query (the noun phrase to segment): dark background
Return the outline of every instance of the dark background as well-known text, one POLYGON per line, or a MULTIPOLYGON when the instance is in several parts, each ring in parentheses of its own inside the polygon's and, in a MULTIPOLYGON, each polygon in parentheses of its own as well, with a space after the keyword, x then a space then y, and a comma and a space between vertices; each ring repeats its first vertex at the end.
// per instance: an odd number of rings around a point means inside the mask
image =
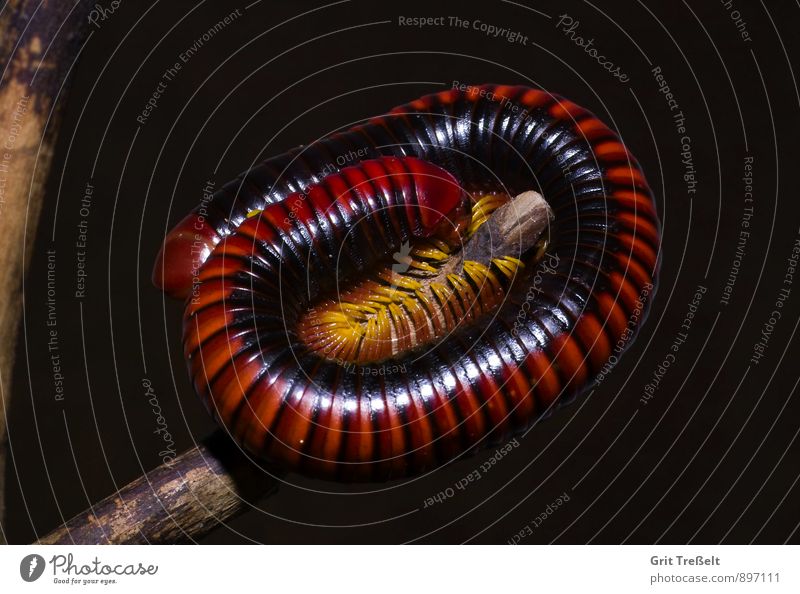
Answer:
POLYGON ((748 362, 775 302, 799 228, 796 184, 799 95, 791 63, 798 56, 798 7, 792 2, 693 1, 531 3, 483 2, 478 12, 461 2, 341 2, 313 11, 310 2, 160 2, 150 5, 126 0, 94 30, 78 62, 33 260, 25 281, 25 311, 9 423, 12 460, 7 470, 8 514, 4 526, 9 542, 27 543, 159 463, 163 444, 141 380, 150 379, 179 452, 215 429, 189 384, 180 347, 181 304, 164 298, 149 282, 150 268, 165 230, 198 202, 207 179, 220 185, 259 160, 458 81, 525 84, 561 94, 590 109, 616 129, 643 166, 656 195, 663 226, 661 279, 651 314, 636 343, 592 395, 537 426, 479 482, 426 510, 423 503, 478 467, 492 452, 483 453, 418 479, 397 484, 348 486, 287 475, 278 492, 203 541, 286 543, 504 542, 531 526, 522 543, 778 543, 799 541, 798 468, 798 349, 793 340, 800 310, 800 284, 794 286, 758 366, 748 362), (54 399, 47 341, 47 249, 56 249, 57 326, 67 391, 63 402, 54 399), (529 37, 525 47, 471 29, 398 27, 398 16, 456 16, 511 28, 529 37), (204 44, 169 84, 144 127, 135 120, 170 65, 207 30, 238 6, 243 15, 204 44), (754 216, 729 306, 719 303, 736 252, 744 204, 743 162, 753 156, 754 216), (685 116, 697 181, 696 193, 688 195, 680 137, 650 69, 660 66, 685 116), (639 399, 676 337, 698 284, 707 288, 687 337, 647 406, 639 399), (87 296, 76 300, 76 247, 81 199, 88 181, 95 187, 88 222, 87 296), (561 13, 580 21, 578 32, 628 74, 627 84, 613 77, 555 26, 561 13), (565 492, 570 498, 535 529, 531 522, 565 492), (752 42, 743 40, 730 13, 738 9, 752 42))

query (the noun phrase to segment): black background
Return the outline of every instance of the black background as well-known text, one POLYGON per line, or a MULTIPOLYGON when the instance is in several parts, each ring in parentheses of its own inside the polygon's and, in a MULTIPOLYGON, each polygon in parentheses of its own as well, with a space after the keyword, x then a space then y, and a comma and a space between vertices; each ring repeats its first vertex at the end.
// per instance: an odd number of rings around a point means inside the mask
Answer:
POLYGON ((207 179, 220 185, 257 161, 427 93, 447 89, 453 82, 525 84, 561 94, 588 108, 616 129, 641 163, 655 192, 663 226, 662 266, 659 290, 639 339, 592 395, 535 427, 518 446, 477 483, 426 510, 423 502, 479 467, 489 451, 403 484, 347 486, 288 475, 278 492, 210 536, 203 542, 328 543, 464 542, 504 543, 530 526, 522 543, 767 543, 798 542, 798 369, 794 339, 800 308, 800 284, 795 284, 758 366, 748 362, 782 285, 792 245, 800 236, 796 190, 799 95, 791 63, 798 54, 798 7, 792 2, 692 1, 515 3, 487 1, 472 9, 461 2, 342 2, 312 11, 314 3, 161 2, 151 5, 125 1, 93 30, 76 68, 36 248, 25 282, 25 311, 9 420, 12 461, 7 469, 8 515, 4 528, 10 543, 28 542, 160 463, 161 440, 141 380, 150 379, 179 452, 215 429, 188 382, 180 347, 181 304, 164 298, 149 282, 151 265, 165 230, 198 202, 207 179), (55 401, 47 342, 47 249, 56 249, 58 337, 65 373, 66 399, 55 401), (207 30, 238 6, 242 15, 203 45, 168 85, 145 126, 135 120, 170 65, 207 30), (467 28, 398 26, 398 16, 452 16, 511 28, 529 37, 525 46, 467 28), (720 303, 737 248, 744 205, 744 158, 753 156, 754 216, 729 306, 720 303), (697 184, 695 194, 687 193, 680 135, 650 69, 659 65, 685 116, 697 184), (686 340, 647 406, 639 398, 676 337, 698 284, 707 288, 686 340), (76 242, 81 200, 87 181, 95 188, 88 222, 87 296, 76 300, 76 242), (556 27, 561 13, 580 21, 578 32, 630 76, 625 84, 612 76, 556 27), (564 492, 570 498, 535 529, 531 522, 564 492), (730 13, 738 9, 752 41, 743 40, 730 13))

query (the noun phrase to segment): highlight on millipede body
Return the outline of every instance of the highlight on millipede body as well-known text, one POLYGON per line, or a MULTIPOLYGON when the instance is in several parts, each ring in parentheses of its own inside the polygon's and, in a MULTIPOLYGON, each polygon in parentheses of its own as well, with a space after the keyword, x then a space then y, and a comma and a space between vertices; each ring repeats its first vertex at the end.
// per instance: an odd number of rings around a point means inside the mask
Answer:
POLYGON ((544 414, 579 395, 629 345, 643 321, 656 280, 660 227, 652 195, 639 165, 614 132, 584 108, 546 92, 521 86, 482 85, 425 96, 352 128, 264 161, 228 184, 174 227, 166 238, 153 271, 154 283, 168 294, 186 300, 183 334, 185 357, 194 387, 215 419, 243 446, 262 459, 306 474, 341 480, 385 480, 423 472, 524 430, 544 414), (339 155, 359 156, 343 168, 332 167, 339 155))

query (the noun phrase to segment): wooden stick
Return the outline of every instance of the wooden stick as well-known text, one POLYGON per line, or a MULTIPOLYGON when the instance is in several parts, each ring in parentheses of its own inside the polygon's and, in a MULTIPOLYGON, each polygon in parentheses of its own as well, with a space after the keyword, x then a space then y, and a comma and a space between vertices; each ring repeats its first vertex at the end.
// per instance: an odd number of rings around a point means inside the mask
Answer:
POLYGON ((38 544, 169 544, 193 541, 240 513, 252 508, 255 501, 277 490, 278 480, 248 460, 228 436, 219 431, 204 443, 185 452, 168 464, 161 465, 90 508, 39 540, 38 544))
POLYGON ((493 212, 489 218, 465 244, 463 249, 444 266, 436 276, 425 280, 424 284, 429 286, 433 283, 446 284, 447 275, 461 271, 466 260, 476 261, 488 265, 495 256, 502 255, 520 256, 534 247, 546 233, 553 218, 553 214, 548 204, 541 194, 534 191, 526 191, 516 196, 493 212))
POLYGON ((486 222, 470 240, 462 251, 461 259, 477 261, 487 264, 497 255, 511 255, 519 257, 534 247, 548 228, 553 218, 553 214, 546 200, 536 191, 526 191, 516 196, 492 213, 486 222))
MULTIPOLYGON (((11 0, 5 3, 0 14, 0 68, 4 69, 0 89, 0 286, 3 292, 0 302, 0 431, 0 529, 4 514, 3 487, 6 446, 6 414, 9 408, 11 380, 21 308, 22 271, 27 269, 44 199, 44 192, 60 122, 68 74, 78 53, 88 23, 87 18, 93 6, 91 2, 23 0, 11 0)), ((0 530, 0 544, 4 541, 4 531, 0 530)))

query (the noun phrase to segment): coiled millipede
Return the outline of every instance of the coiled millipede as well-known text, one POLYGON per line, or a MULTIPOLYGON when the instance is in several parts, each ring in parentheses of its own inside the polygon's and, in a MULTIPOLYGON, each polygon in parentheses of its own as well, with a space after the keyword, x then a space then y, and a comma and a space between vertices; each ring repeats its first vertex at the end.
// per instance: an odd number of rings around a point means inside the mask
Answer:
POLYGON ((641 169, 614 132, 586 110, 569 101, 528 87, 484 85, 429 95, 352 128, 265 161, 226 185, 169 232, 154 270, 154 282, 171 295, 185 298, 184 346, 193 385, 217 420, 246 448, 262 458, 313 475, 342 480, 383 480, 419 473, 522 430, 544 414, 580 394, 631 338, 644 319, 658 268, 660 226, 652 196, 641 169))

